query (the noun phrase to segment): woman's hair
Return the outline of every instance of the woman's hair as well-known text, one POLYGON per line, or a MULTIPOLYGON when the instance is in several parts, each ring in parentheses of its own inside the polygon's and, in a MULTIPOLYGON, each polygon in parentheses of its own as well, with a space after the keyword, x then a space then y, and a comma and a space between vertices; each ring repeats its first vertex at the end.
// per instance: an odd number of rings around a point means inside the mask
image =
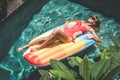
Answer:
POLYGON ((101 26, 101 22, 97 16, 92 16, 89 18, 94 17, 95 19, 95 23, 90 25, 94 30, 96 30, 101 26))

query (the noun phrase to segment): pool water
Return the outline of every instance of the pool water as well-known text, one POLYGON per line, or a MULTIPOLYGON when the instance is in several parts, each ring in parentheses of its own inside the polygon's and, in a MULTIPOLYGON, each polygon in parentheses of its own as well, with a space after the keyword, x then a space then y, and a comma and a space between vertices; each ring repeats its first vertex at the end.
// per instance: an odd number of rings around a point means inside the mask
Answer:
MULTIPOLYGON (((66 20, 73 19, 81 19, 86 20, 89 16, 93 15, 97 15, 100 19, 102 21, 102 25, 98 31, 97 29, 97 34, 99 35, 102 40, 101 44, 107 47, 110 45, 112 45, 112 43, 109 37, 110 32, 111 33, 119 38, 120 38, 120 24, 114 21, 114 19, 106 17, 101 14, 91 11, 90 9, 75 3, 70 2, 66 0, 51 0, 50 2, 45 5, 39 13, 34 15, 33 18, 30 22, 28 26, 26 26, 26 27, 19 38, 14 44, 11 48, 8 54, 1 63, 0 66, 0 68, 4 69, 3 73, 1 75, 0 73, 0 77, 2 76, 1 80, 26 80, 28 77, 30 73, 30 72, 34 71, 37 67, 33 66, 27 62, 23 59, 22 54, 26 51, 24 50, 20 52, 17 51, 17 48, 28 43, 30 40, 43 33, 51 29, 63 24, 66 20)), ((92 50, 87 54, 91 54, 89 56, 93 55, 93 54, 98 52, 98 50, 92 50)))

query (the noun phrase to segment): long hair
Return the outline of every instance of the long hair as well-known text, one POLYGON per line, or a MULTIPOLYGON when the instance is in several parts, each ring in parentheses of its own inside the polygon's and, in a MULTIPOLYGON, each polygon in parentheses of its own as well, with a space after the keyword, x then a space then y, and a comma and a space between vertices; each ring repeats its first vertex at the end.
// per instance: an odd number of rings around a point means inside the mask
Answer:
POLYGON ((96 30, 101 26, 101 22, 97 16, 92 16, 90 17, 95 17, 96 19, 94 24, 91 23, 89 26, 90 26, 95 30, 96 30))

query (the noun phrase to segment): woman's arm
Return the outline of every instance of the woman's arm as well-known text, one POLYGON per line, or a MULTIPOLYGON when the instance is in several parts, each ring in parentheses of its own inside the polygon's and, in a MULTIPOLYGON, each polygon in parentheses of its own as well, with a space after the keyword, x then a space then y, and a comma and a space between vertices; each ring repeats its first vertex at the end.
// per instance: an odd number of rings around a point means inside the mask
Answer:
POLYGON ((66 28, 69 22, 67 20, 64 24, 65 29, 66 28))
MULTIPOLYGON (((98 42, 101 42, 101 40, 97 34, 96 33, 94 29, 89 29, 89 30, 93 35, 93 37, 92 38, 98 42)), ((88 38, 90 38, 89 36, 88 38)))
POLYGON ((77 22, 82 20, 67 20, 64 24, 65 27, 67 27, 67 25, 71 22, 77 22))

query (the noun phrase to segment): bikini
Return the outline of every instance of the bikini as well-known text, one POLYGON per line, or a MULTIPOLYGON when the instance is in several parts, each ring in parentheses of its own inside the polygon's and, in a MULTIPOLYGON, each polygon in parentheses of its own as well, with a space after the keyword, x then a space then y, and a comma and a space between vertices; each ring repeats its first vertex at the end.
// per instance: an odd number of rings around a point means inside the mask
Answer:
POLYGON ((69 28, 64 28, 64 33, 68 36, 72 38, 72 42, 74 42, 75 38, 73 37, 74 33, 79 32, 77 31, 82 31, 83 34, 87 32, 87 28, 84 26, 80 26, 83 24, 80 22, 81 21, 77 22, 76 23, 73 27, 69 28))

